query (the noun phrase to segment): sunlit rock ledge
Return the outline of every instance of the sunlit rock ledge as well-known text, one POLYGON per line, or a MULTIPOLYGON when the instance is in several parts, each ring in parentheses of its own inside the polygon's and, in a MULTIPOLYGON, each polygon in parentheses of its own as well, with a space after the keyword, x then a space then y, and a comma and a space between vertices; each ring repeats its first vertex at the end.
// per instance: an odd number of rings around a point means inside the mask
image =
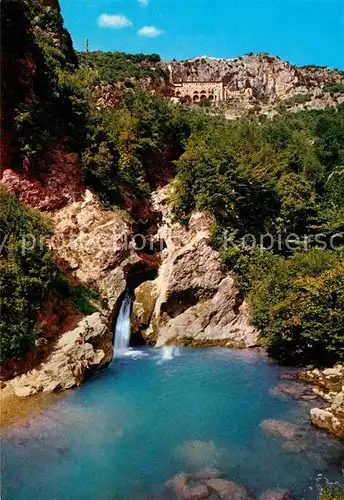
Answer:
POLYGON ((332 368, 328 368, 323 370, 317 369, 303 372, 298 376, 302 380, 317 385, 313 390, 316 394, 329 403, 329 406, 325 408, 313 408, 310 412, 310 417, 312 424, 319 428, 323 429, 339 437, 344 438, 344 387, 343 383, 344 379, 344 365, 339 364, 332 368))

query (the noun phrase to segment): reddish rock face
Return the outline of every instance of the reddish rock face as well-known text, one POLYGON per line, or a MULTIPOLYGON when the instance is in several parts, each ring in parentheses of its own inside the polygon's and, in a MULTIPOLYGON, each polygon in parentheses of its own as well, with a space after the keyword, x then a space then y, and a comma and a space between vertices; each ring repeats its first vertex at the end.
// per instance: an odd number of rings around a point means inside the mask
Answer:
MULTIPOLYGON (((29 104, 35 99, 43 102, 45 98, 40 86, 45 69, 44 57, 36 42, 28 13, 28 5, 22 0, 14 2, 5 2, 2 9, 1 54, 1 66, 3 77, 1 83, 1 146, 0 181, 17 194, 20 200, 43 210, 50 210, 58 208, 79 198, 83 191, 81 179, 81 172, 77 154, 67 152, 64 146, 59 144, 53 148, 47 144, 46 150, 35 163, 24 158, 16 121, 20 108, 29 104)), ((60 10, 58 0, 35 0, 45 6, 60 10)), ((64 31, 62 17, 56 28, 56 35, 59 39, 64 31)), ((70 52, 75 56, 70 40, 70 52)))
POLYGON ((6 168, 20 165, 20 158, 17 132, 14 121, 15 111, 22 103, 31 101, 34 94, 33 88, 36 71, 37 50, 32 40, 29 23, 27 18, 24 4, 20 2, 8 2, 3 4, 2 9, 1 52, 1 68, 2 72, 1 87, 1 155, 0 174, 6 168))
POLYGON ((82 181, 82 176, 77 153, 68 153, 62 149, 56 149, 50 153, 49 158, 50 167, 48 171, 40 174, 30 175, 28 167, 24 166, 24 168, 17 171, 8 168, 3 171, 1 182, 17 195, 20 201, 45 211, 51 211, 62 207, 71 202, 80 200, 84 192, 84 187, 82 181))

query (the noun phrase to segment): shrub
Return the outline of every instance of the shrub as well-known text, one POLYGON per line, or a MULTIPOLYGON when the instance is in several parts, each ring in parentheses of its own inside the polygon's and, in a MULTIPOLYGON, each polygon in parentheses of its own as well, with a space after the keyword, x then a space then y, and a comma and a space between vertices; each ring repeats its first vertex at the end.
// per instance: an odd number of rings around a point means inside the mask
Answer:
POLYGON ((311 100, 311 96, 309 95, 301 94, 297 94, 292 97, 285 99, 282 102, 288 107, 290 107, 301 104, 304 104, 310 101, 311 100))
POLYGON ((47 219, 37 211, 29 207, 19 204, 15 196, 7 192, 4 188, 0 188, 0 215, 1 241, 5 243, 2 250, 0 265, 1 311, 0 319, 1 341, 1 360, 16 359, 24 357, 32 345, 39 330, 36 324, 38 312, 55 277, 55 267, 50 253, 44 243, 44 239, 50 232, 50 225, 47 219), (23 252, 23 240, 26 236, 30 242, 23 252), (35 245, 30 244, 35 240, 35 245))
POLYGON ((99 74, 100 80, 105 83, 111 83, 133 79, 139 80, 143 80, 147 78, 157 81, 161 80, 168 81, 168 73, 163 70, 158 64, 160 61, 160 56, 157 54, 130 54, 119 52, 103 52, 98 51, 94 52, 78 52, 79 65, 94 68, 99 74))
POLYGON ((92 115, 89 125, 88 146, 83 155, 83 167, 86 182, 96 190, 104 202, 112 205, 121 203, 120 188, 124 186, 133 191, 139 196, 144 197, 149 196, 151 190, 155 189, 161 179, 166 182, 165 176, 171 177, 174 168, 173 163, 174 159, 179 157, 183 149, 183 144, 189 133, 189 127, 187 121, 187 114, 181 106, 174 106, 158 96, 138 89, 126 89, 123 95, 122 106, 118 109, 111 108, 98 111, 92 115))
POLYGON ((254 321, 260 330, 262 342, 274 358, 281 362, 300 365, 311 364, 329 366, 344 359, 344 264, 343 257, 328 251, 312 250, 306 253, 298 255, 286 261, 280 260, 275 265, 266 275, 262 275, 259 281, 255 281, 249 295, 254 310, 254 321))
POLYGON ((333 82, 329 83, 326 83, 323 88, 323 89, 331 94, 337 94, 335 93, 343 94, 344 92, 344 84, 342 83, 338 83, 333 82))

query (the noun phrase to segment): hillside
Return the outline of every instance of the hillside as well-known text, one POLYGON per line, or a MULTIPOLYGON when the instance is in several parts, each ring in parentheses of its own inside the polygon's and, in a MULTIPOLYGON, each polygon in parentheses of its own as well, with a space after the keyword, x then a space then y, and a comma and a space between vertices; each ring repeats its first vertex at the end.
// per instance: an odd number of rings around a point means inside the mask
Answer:
MULTIPOLYGON (((195 84, 195 93, 203 88, 196 84, 204 84, 212 82, 221 83, 221 99, 220 108, 229 119, 247 114, 265 114, 272 115, 288 109, 295 111, 302 109, 323 109, 329 106, 336 106, 344 101, 344 72, 327 68, 312 66, 296 67, 277 57, 266 54, 251 54, 231 59, 210 58, 205 56, 181 61, 164 61, 156 54, 148 55, 140 54, 134 55, 122 53, 80 52, 78 56, 80 65, 94 69, 98 75, 95 94, 100 107, 115 103, 119 85, 139 84, 168 98, 178 96, 179 84, 195 84)), ((193 101, 192 87, 189 87, 189 100, 193 101)))
POLYGON ((337 70, 313 66, 298 67, 269 54, 256 54, 252 53, 232 59, 213 58, 204 56, 182 61, 174 61, 169 64, 172 82, 182 81, 186 82, 197 81, 201 82, 222 80, 229 91, 236 91, 251 88, 253 97, 262 100, 284 99, 296 94, 310 92, 316 88, 320 90, 330 83, 337 83, 344 84, 344 72, 337 70))
POLYGON ((287 109, 292 109, 296 111, 302 109, 322 109, 328 106, 336 106, 344 101, 344 72, 323 67, 311 66, 298 67, 269 54, 252 54, 230 59, 225 59, 206 57, 197 57, 193 59, 168 63, 163 63, 163 67, 167 67, 170 73, 170 82, 223 82, 224 100, 222 107, 229 118, 246 114, 274 114, 287 109))

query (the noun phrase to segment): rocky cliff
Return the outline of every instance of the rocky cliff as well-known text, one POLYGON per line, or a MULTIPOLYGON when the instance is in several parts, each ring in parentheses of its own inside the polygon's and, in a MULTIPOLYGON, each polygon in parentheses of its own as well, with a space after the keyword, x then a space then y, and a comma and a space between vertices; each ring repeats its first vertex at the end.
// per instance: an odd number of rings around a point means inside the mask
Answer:
POLYGON ((88 189, 80 201, 69 204, 58 210, 49 213, 54 226, 54 232, 49 244, 56 261, 66 274, 70 282, 89 287, 98 293, 98 300, 93 301, 94 313, 81 318, 75 327, 59 335, 49 355, 36 367, 25 374, 14 378, 10 383, 16 395, 27 396, 41 391, 46 392, 65 389, 81 384, 85 378, 94 371, 105 366, 111 361, 113 352, 113 329, 115 317, 120 298, 128 285, 131 275, 139 275, 147 269, 147 263, 137 253, 132 242, 132 224, 129 217, 119 212, 105 210, 88 189))
POLYGON ((321 89, 328 83, 344 83, 344 72, 320 67, 296 67, 281 59, 267 54, 250 54, 232 59, 225 59, 206 57, 198 57, 193 59, 181 61, 174 61, 168 65, 172 82, 180 81, 187 82, 223 81, 227 91, 236 91, 251 89, 253 97, 263 101, 273 101, 277 99, 284 99, 300 93, 306 94, 317 89, 321 89))
POLYGON ((218 253, 210 247, 212 219, 207 213, 197 212, 192 215, 188 228, 173 220, 169 200, 169 186, 156 193, 153 198, 153 208, 162 214, 162 220, 156 236, 159 242, 164 242, 165 247, 162 251, 162 260, 156 280, 142 283, 135 291, 135 300, 133 308, 133 332, 139 331, 147 341, 158 346, 167 345, 186 345, 195 346, 212 345, 242 348, 255 346, 257 342, 257 333, 251 325, 247 304, 241 300, 232 278, 222 271, 218 253))
MULTIPOLYGON (((343 86, 344 82, 344 72, 337 69, 330 69, 325 67, 309 66, 298 67, 269 54, 254 53, 230 59, 209 57, 205 56, 192 59, 177 61, 162 61, 150 63, 150 69, 162 71, 170 78, 162 78, 159 83, 152 79, 141 77, 132 78, 128 76, 126 80, 121 82, 110 82, 96 85, 92 92, 98 108, 106 108, 118 105, 122 87, 133 80, 153 92, 159 93, 167 98, 174 96, 175 91, 174 84, 182 82, 186 83, 205 82, 223 82, 224 100, 221 105, 226 114, 226 118, 236 118, 248 113, 253 114, 265 114, 269 115, 278 113, 284 109, 295 111, 302 109, 322 109, 328 107, 335 107, 344 102, 343 86)), ((146 67, 142 62, 142 71, 146 67)))
POLYGON ((81 319, 75 327, 59 336, 50 353, 40 365, 9 382, 15 394, 20 396, 65 389, 78 385, 95 370, 107 365, 112 358, 112 348, 114 324, 124 291, 128 289, 133 291, 132 339, 134 343, 142 340, 158 346, 171 344, 201 346, 212 345, 243 348, 254 346, 258 336, 251 324, 247 306, 240 298, 232 278, 222 271, 218 254, 210 247, 210 232, 211 218, 205 213, 195 213, 192 217, 188 228, 172 220, 168 195, 169 187, 155 193, 152 210, 161 221, 158 230, 153 228, 149 237, 154 248, 153 255, 138 250, 134 241, 134 225, 129 216, 122 212, 105 210, 90 191, 86 191, 81 199, 49 213, 54 225, 54 233, 48 243, 56 260, 68 276, 69 281, 84 285, 97 290, 100 299, 93 301, 96 312, 81 319))

